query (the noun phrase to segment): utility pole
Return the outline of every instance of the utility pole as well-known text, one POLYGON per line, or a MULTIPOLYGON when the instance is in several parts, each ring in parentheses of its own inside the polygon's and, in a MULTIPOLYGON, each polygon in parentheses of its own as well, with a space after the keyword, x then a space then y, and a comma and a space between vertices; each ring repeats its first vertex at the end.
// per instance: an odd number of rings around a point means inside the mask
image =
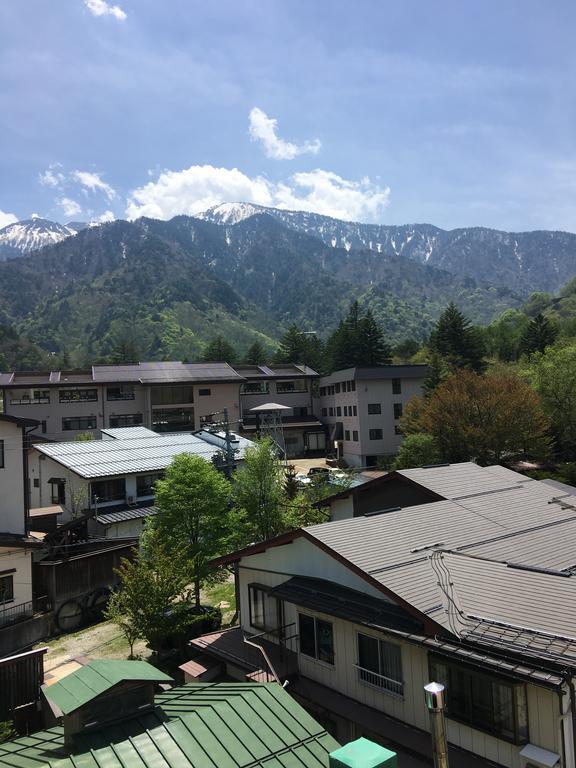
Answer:
POLYGON ((434 768, 449 768, 447 742, 444 714, 445 703, 444 702, 444 687, 441 683, 432 682, 424 686, 426 706, 429 712, 432 740, 434 768))

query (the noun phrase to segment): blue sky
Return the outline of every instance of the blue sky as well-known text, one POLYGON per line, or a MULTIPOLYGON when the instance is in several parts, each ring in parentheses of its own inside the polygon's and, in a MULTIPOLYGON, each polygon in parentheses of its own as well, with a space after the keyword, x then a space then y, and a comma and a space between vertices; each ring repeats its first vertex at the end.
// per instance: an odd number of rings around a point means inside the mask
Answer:
POLYGON ((481 225, 510 230, 547 228, 576 231, 576 4, 571 0, 433 0, 285 0, 221 0, 215 4, 197 0, 0 0, 0 224, 36 213, 62 221, 149 215, 168 218, 177 213, 193 213, 217 202, 239 200, 313 210, 346 218, 392 224, 428 222, 447 228, 481 225))

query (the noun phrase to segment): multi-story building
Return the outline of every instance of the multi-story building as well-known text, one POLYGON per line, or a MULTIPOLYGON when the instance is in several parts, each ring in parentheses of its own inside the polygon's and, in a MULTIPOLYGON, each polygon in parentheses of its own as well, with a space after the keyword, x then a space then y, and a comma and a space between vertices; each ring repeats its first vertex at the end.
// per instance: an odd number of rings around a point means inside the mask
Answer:
POLYGON ((370 368, 353 368, 337 371, 320 379, 319 388, 319 416, 328 428, 328 440, 329 450, 352 466, 376 466, 379 457, 392 455, 398 451, 401 441, 400 421, 406 404, 412 397, 421 395, 427 370, 426 365, 390 365, 370 368))
POLYGON ((382 508, 371 506, 362 516, 343 519, 284 534, 214 561, 214 567, 235 565, 241 627, 209 634, 190 642, 206 668, 211 660, 237 679, 265 679, 270 670, 289 683, 289 690, 343 740, 362 735, 396 749, 409 764, 424 766, 429 744, 429 723, 422 687, 432 680, 446 685, 446 729, 453 768, 482 768, 489 765, 511 768, 572 768, 575 764, 576 704, 576 556, 573 545, 576 522, 576 496, 500 467, 482 468, 467 464, 425 468, 381 482, 382 508), (412 499, 415 505, 390 507, 394 500, 408 502, 412 499))
POLYGON ((258 417, 251 409, 268 404, 278 404, 290 409, 283 412, 281 417, 284 441, 287 457, 311 455, 324 455, 326 447, 326 432, 322 423, 314 412, 317 399, 317 382, 320 376, 317 372, 305 365, 287 364, 278 365, 240 366, 235 369, 244 379, 240 387, 240 402, 242 430, 247 435, 254 434, 258 428, 258 417))

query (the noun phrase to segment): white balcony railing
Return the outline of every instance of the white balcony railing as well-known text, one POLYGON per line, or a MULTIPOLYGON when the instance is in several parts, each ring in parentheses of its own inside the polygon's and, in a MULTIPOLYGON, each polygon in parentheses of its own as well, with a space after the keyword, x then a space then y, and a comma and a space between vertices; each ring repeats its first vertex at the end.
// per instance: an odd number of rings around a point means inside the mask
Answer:
POLYGON ((392 679, 362 667, 357 664, 355 666, 358 672, 358 676, 361 681, 371 686, 388 691, 389 692, 401 696, 403 695, 403 682, 392 679))

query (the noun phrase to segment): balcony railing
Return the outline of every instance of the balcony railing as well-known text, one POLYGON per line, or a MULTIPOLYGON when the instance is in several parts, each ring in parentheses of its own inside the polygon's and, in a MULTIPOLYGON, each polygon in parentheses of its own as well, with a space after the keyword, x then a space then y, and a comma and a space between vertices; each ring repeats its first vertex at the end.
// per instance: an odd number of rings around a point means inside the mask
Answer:
POLYGON ((379 674, 373 671, 364 668, 359 665, 355 665, 358 672, 358 676, 361 681, 371 686, 381 689, 383 689, 391 693, 402 696, 403 694, 403 682, 395 680, 379 674))
POLYGON ((48 611, 50 608, 47 595, 30 601, 13 606, 2 606, 0 603, 0 627, 11 625, 30 618, 36 614, 48 611))

